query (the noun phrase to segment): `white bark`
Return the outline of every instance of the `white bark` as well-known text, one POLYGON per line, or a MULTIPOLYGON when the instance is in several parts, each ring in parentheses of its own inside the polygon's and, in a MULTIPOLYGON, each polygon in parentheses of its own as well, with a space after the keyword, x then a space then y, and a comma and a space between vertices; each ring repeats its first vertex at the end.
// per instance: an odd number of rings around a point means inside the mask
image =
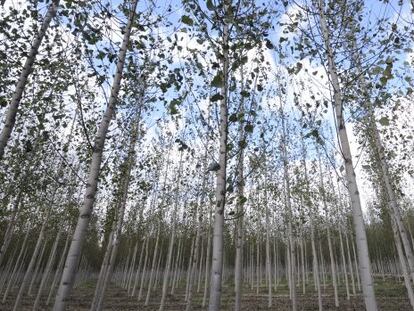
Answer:
POLYGON ((144 283, 146 273, 147 263, 148 258, 149 254, 148 245, 149 247, 149 238, 147 238, 147 241, 145 247, 145 255, 142 272, 141 275, 140 289, 138 295, 138 300, 139 302, 142 298, 144 283))
POLYGON ((297 311, 296 288, 295 281, 296 277, 295 260, 296 256, 292 225, 293 216, 291 203, 290 182, 289 172, 288 167, 287 144, 287 140, 288 134, 286 129, 284 116, 283 111, 281 111, 282 127, 283 132, 282 141, 281 148, 282 146, 282 156, 284 171, 285 197, 286 207, 288 215, 288 228, 289 252, 288 257, 289 255, 290 270, 289 268, 290 283, 290 287, 292 306, 292 310, 297 311))
POLYGON ((205 263, 206 261, 205 267, 204 288, 203 298, 202 303, 202 305, 203 309, 206 305, 207 301, 208 288, 210 269, 211 248, 211 224, 212 212, 210 206, 209 209, 209 220, 207 232, 207 245, 206 256, 205 263))
POLYGON ((52 295, 54 292, 54 290, 59 279, 59 277, 63 267, 65 255, 69 245, 70 235, 69 231, 67 236, 65 244, 63 250, 61 254, 61 257, 58 264, 51 286, 49 290, 49 294, 46 303, 46 305, 49 305, 52 295))
POLYGON ((148 284, 147 293, 145 303, 145 304, 143 305, 148 306, 152 289, 154 276, 154 272, 156 268, 156 262, 158 250, 159 239, 160 233, 160 229, 162 228, 158 228, 157 231, 156 242, 154 248, 152 262, 150 274, 148 284))
POLYGON ((348 277, 347 268, 347 263, 345 257, 344 245, 343 244, 342 231, 340 227, 339 230, 340 246, 342 262, 344 274, 346 291, 347 296, 347 300, 350 300, 350 294, 348 277))
POLYGON ((354 296, 356 295, 355 279, 354 275, 354 271, 352 263, 351 254, 349 245, 349 241, 347 232, 345 232, 345 239, 347 250, 348 268, 349 266, 351 278, 352 291, 354 296))
POLYGON ((18 256, 11 275, 9 275, 9 277, 6 289, 3 296, 2 301, 3 305, 5 303, 9 292, 13 283, 13 281, 19 269, 18 269, 24 257, 24 253, 26 250, 26 246, 28 239, 30 231, 30 228, 25 229, 27 230, 18 256))
POLYGON ((40 250, 40 247, 44 240, 45 236, 45 229, 48 219, 48 211, 47 214, 43 223, 36 243, 35 248, 30 261, 22 282, 14 304, 13 311, 17 311, 21 310, 21 301, 25 292, 26 288, 28 284, 34 267, 36 262, 36 259, 40 250))
POLYGON ((164 271, 163 281, 162 292, 159 310, 160 311, 164 310, 165 303, 167 295, 169 278, 170 274, 172 257, 173 253, 173 249, 175 241, 176 230, 177 216, 179 200, 179 196, 180 188, 179 186, 181 182, 182 166, 182 160, 183 152, 181 152, 180 157, 178 170, 178 174, 176 182, 177 187, 175 191, 175 196, 173 213, 172 218, 172 224, 169 247, 167 254, 166 265, 164 271))
MULTIPOLYGON (((226 182, 227 160, 228 116, 228 84, 229 58, 228 44, 229 38, 229 25, 224 21, 222 41, 221 44, 223 48, 222 74, 223 86, 221 90, 221 95, 223 98, 220 103, 220 135, 219 162, 220 168, 217 173, 216 190, 216 205, 214 225, 213 235, 212 268, 211 266, 210 288, 209 311, 219 311, 221 303, 223 259, 223 238, 224 212, 226 197, 226 182)), ((228 5, 225 1, 224 9, 227 13, 228 9, 228 5)))
POLYGON ((85 194, 83 205, 80 211, 78 221, 73 236, 72 242, 70 246, 60 284, 53 309, 55 311, 64 311, 71 291, 74 283, 77 268, 83 243, 85 239, 87 230, 91 216, 95 199, 97 189, 101 163, 106 137, 110 123, 114 113, 121 84, 123 70, 132 27, 135 16, 136 7, 138 1, 134 0, 131 5, 130 15, 126 26, 124 30, 124 35, 118 58, 116 69, 108 105, 98 129, 94 144, 93 152, 85 194))
POLYGON ((46 248, 47 243, 47 239, 45 239, 39 256, 38 257, 34 270, 31 277, 31 281, 29 285, 28 296, 32 296, 32 292, 33 286, 36 281, 39 269, 43 260, 43 256, 46 248))
POLYGON ((51 21, 56 15, 60 0, 53 0, 49 6, 46 14, 42 22, 42 24, 32 43, 26 60, 18 79, 17 84, 10 103, 7 110, 3 129, 0 134, 0 162, 4 155, 5 149, 14 127, 18 110, 27 82, 29 76, 32 71, 32 68, 40 46, 43 39, 49 27, 51 21))
POLYGON ((42 276, 41 282, 39 286, 37 295, 34 303, 33 310, 34 311, 38 309, 39 307, 40 301, 42 294, 43 289, 49 276, 50 272, 52 268, 55 257, 56 251, 60 237, 62 232, 60 228, 56 237, 53 245, 51 251, 47 264, 42 276))
POLYGON ((347 183, 349 194, 351 199, 355 231, 357 238, 357 242, 358 258, 365 306, 368 311, 374 311, 378 309, 373 286, 373 281, 371 273, 371 265, 369 257, 367 241, 359 193, 355 172, 353 165, 351 152, 343 114, 343 106, 341 90, 333 53, 330 41, 330 34, 325 17, 323 0, 319 0, 318 6, 320 18, 320 24, 328 61, 328 73, 333 89, 335 115, 337 127, 337 133, 339 137, 342 154, 344 159, 347 183))
POLYGON ((132 281, 134 273, 135 264, 136 262, 136 258, 138 250, 138 241, 137 241, 134 248, 131 262, 127 271, 126 286, 125 284, 128 294, 129 295, 130 295, 132 288, 132 281))
MULTIPOLYGON (((237 213, 236 228, 236 237, 235 241, 236 245, 235 268, 234 270, 235 278, 235 300, 234 311, 240 311, 241 309, 242 288, 243 288, 242 284, 243 276, 242 278, 243 254, 243 232, 244 212, 243 203, 241 200, 244 196, 244 150, 242 147, 239 152, 239 156, 237 166, 237 191, 238 199, 236 209, 237 213)), ((244 138, 243 123, 240 123, 239 132, 239 139, 241 142, 244 138)), ((243 102, 242 104, 242 112, 244 111, 243 102)), ((241 71, 242 76, 243 78, 243 74, 241 71)))
POLYGON ((398 229, 395 219, 391 219, 392 228, 394 236, 395 244, 396 246, 402 272, 405 285, 411 306, 414 311, 414 293, 412 288, 410 276, 407 267, 407 263, 405 255, 404 255, 402 247, 398 229))
POLYGON ((22 190, 19 190, 19 192, 16 197, 15 201, 13 205, 13 209, 10 221, 8 223, 6 231, 3 238, 3 242, 0 249, 0 267, 3 261, 4 257, 4 256, 11 241, 15 223, 16 223, 16 219, 18 218, 18 214, 20 203, 23 199, 22 194, 22 190))
POLYGON ((144 271, 143 268, 141 273, 141 269, 143 261, 144 254, 144 250, 146 246, 148 239, 146 236, 141 247, 140 255, 138 265, 136 272, 134 283, 131 294, 129 295, 134 296, 135 296, 136 289, 138 284, 138 281, 141 275, 141 279, 144 271))
MULTIPOLYGON (((123 173, 124 180, 122 181, 121 188, 121 197, 118 206, 118 215, 116 225, 116 229, 113 235, 111 242, 111 254, 108 266, 104 274, 104 277, 98 300, 97 299, 96 310, 101 310, 103 302, 104 294, 113 270, 115 265, 115 261, 117 257, 117 253, 120 241, 120 239, 127 200, 132 168, 135 161, 135 149, 139 134, 140 119, 141 109, 142 103, 140 98, 138 112, 132 126, 131 131, 132 132, 130 140, 128 153, 127 158, 125 164, 125 170, 123 173)), ((141 96, 142 99, 142 93, 141 96)))
POLYGON ((331 272, 332 283, 333 285, 334 291, 335 307, 339 307, 338 291, 337 280, 336 268, 335 257, 334 257, 330 230, 328 225, 327 230, 327 235, 329 252, 330 256, 331 272))

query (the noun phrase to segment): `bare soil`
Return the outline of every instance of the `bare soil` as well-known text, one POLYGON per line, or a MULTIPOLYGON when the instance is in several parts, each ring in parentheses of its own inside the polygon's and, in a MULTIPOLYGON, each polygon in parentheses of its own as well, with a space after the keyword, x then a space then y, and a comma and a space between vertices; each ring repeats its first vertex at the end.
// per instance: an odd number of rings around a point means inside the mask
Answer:
MULTIPOLYGON (((129 297, 126 290, 111 283, 106 292, 103 311, 130 311, 135 310, 153 311, 158 310, 161 293, 159 289, 153 291, 148 306, 144 306, 144 301, 137 301, 137 297, 129 297)), ((244 288, 242 303, 242 310, 246 311, 267 310, 274 310, 283 311, 291 310, 291 304, 288 290, 286 285, 281 285, 272 297, 272 307, 268 308, 268 299, 266 287, 261 287, 258 295, 255 288, 244 288)), ((375 285, 378 304, 381 311, 395 311, 412 310, 403 285, 392 280, 377 281, 375 285)), ((328 285, 323 291, 323 310, 339 310, 343 311, 360 310, 365 310, 361 294, 353 297, 348 301, 346 297, 345 289, 341 287, 339 293, 340 307, 335 309, 333 291, 328 285)), ((68 310, 79 311, 89 310, 94 292, 94 283, 87 282, 74 289, 73 294, 68 305, 68 310)), ((306 294, 302 294, 302 288, 297 287, 298 295, 298 310, 308 311, 318 310, 317 295, 312 284, 306 288, 306 294)), ((165 310, 170 311, 180 311, 185 310, 185 287, 181 286, 173 296, 169 295, 166 303, 165 310)), ((232 286, 224 286, 223 290, 221 311, 233 310, 234 296, 232 286)), ((9 296, 6 302, 0 305, 0 310, 5 311, 11 310, 18 290, 14 290, 9 296)), ((201 306, 203 295, 203 291, 194 294, 193 303, 193 310, 207 310, 201 306)), ((32 310, 34 297, 25 296, 22 303, 21 311, 32 310)), ((40 310, 51 310, 53 305, 45 306, 47 296, 43 297, 40 310)))

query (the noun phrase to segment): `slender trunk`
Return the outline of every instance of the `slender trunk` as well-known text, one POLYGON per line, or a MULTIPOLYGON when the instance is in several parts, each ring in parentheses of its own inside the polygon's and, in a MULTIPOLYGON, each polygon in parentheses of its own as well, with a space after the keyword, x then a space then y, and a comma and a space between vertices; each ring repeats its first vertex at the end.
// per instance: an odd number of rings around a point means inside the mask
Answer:
POLYGON ((204 252, 205 248, 203 247, 204 241, 204 239, 202 235, 201 238, 200 244, 201 250, 199 262, 198 275, 197 289, 197 293, 199 293, 201 290, 201 284, 203 267, 204 257, 204 252))
POLYGON ((148 283, 147 293, 145 302, 145 306, 148 306, 152 289, 153 282, 154 276, 154 272, 156 268, 156 267, 158 248, 160 233, 161 228, 159 227, 157 231, 155 246, 154 248, 152 261, 151 270, 148 283))
POLYGON ((260 283, 260 254, 259 241, 257 237, 256 244, 256 295, 259 295, 260 283))
POLYGON ((282 142, 282 153, 284 172, 285 193, 285 197, 286 207, 288 215, 288 231, 289 247, 290 251, 288 257, 289 255, 290 269, 290 277, 292 309, 293 311, 297 311, 296 291, 295 278, 296 280, 295 257, 296 259, 295 249, 292 226, 293 216, 291 202, 290 183, 288 163, 287 148, 287 139, 288 135, 285 124, 285 118, 282 110, 281 112, 282 126, 283 133, 282 142))
POLYGON ((128 192, 131 176, 132 167, 135 162, 135 149, 139 134, 140 118, 143 94, 141 94, 141 98, 139 100, 139 106, 137 114, 132 126, 131 129, 132 132, 129 144, 128 153, 127 157, 125 161, 125 170, 123 173, 124 180, 122 181, 121 190, 121 198, 118 207, 118 215, 116 225, 116 229, 113 235, 112 241, 111 254, 108 267, 105 272, 101 290, 100 291, 98 302, 96 306, 96 310, 100 310, 103 303, 104 294, 115 265, 119 245, 126 205, 128 196, 128 192))
MULTIPOLYGON (((392 184, 390 171, 389 170, 389 166, 379 131, 376 122, 374 108, 370 98, 367 84, 362 67, 360 55, 354 52, 353 57, 356 64, 360 85, 363 92, 365 103, 368 108, 368 129, 372 132, 373 136, 372 148, 377 160, 375 163, 378 169, 380 180, 384 188, 384 192, 388 200, 389 210, 391 215, 395 220, 406 256, 412 281, 414 282, 414 257, 412 245, 409 241, 406 228, 402 219, 400 207, 392 184)), ((355 38, 352 35, 351 40, 352 50, 358 51, 355 38)))
POLYGON ((130 38, 131 31, 135 15, 136 8, 138 0, 134 0, 131 5, 130 15, 126 26, 124 30, 124 35, 116 67, 116 71, 113 82, 109 102, 106 110, 100 125, 95 139, 92 158, 90 166, 88 180, 83 205, 80 211, 78 221, 74 232, 72 242, 67 257, 65 266, 53 309, 55 311, 64 311, 75 280, 76 271, 78 264, 83 243, 85 239, 92 212, 97 190, 98 181, 106 137, 110 123, 114 113, 121 84, 123 68, 130 38))
MULTIPOLYGON (((229 26, 223 18, 222 47, 223 47, 222 70, 222 76, 223 86, 221 89, 221 95, 223 99, 220 102, 220 136, 219 159, 219 169, 217 173, 216 186, 216 206, 214 223, 213 240, 212 262, 210 282, 210 288, 209 311, 219 311, 221 303, 222 281, 223 259, 223 237, 224 215, 224 211, 226 200, 227 149, 228 129, 228 84, 229 62, 229 52, 228 48, 229 36, 229 26)), ((226 0, 224 3, 224 9, 227 13, 229 9, 229 5, 226 0)))
POLYGON ((206 305, 207 301, 208 288, 209 280, 210 270, 211 244, 211 224, 212 212, 210 207, 209 210, 209 220, 207 234, 207 244, 206 257, 204 284, 204 291, 203 296, 202 305, 203 309, 206 305))
POLYGON ((18 249, 19 248, 15 247, 11 255, 10 255, 6 264, 1 270, 0 285, 0 292, 1 294, 4 284, 5 286, 6 281, 10 276, 10 270, 11 272, 13 265, 14 260, 15 262, 15 257, 18 249))
POLYGON ((48 212, 47 210, 47 214, 43 223, 38 237, 37 242, 28 267, 26 271, 18 293, 15 302, 13 309, 13 311, 17 311, 21 310, 21 301, 25 292, 27 286, 32 273, 33 268, 34 268, 41 244, 42 244, 45 238, 45 230, 48 219, 49 210, 48 212))
POLYGON ((351 254, 349 244, 348 234, 345 231, 345 239, 347 250, 348 268, 349 266, 351 278, 352 290, 354 296, 356 295, 356 291, 355 282, 354 271, 352 263, 351 254))
POLYGON ((300 246, 301 258, 302 276, 302 292, 304 296, 306 292, 306 283, 305 276, 306 278, 305 271, 305 258, 304 251, 303 240, 303 236, 301 237, 300 246))
POLYGON ((171 264, 175 239, 176 231, 177 215, 179 200, 180 185, 181 181, 182 162, 183 152, 181 152, 180 157, 178 171, 178 176, 176 182, 177 188, 175 189, 175 193, 174 208, 172 218, 172 226, 169 246, 167 255, 166 264, 164 271, 164 276, 163 281, 162 292, 159 310, 160 311, 164 310, 167 295, 169 278, 171 271, 171 264))
POLYGON ((331 274, 332 282, 334 290, 335 306, 335 307, 339 308, 338 290, 337 286, 337 282, 336 265, 333 250, 331 238, 331 232, 329 227, 328 225, 327 230, 328 246, 329 250, 331 267, 331 274))
POLYGON ((394 239, 397 250, 398 256, 400 263, 404 280, 404 282, 412 309, 414 310, 414 295, 411 282, 410 276, 408 272, 406 258, 403 252, 403 251, 400 238, 398 228, 395 219, 391 219, 393 233, 394 235, 394 239))
POLYGON ((351 242, 353 253, 354 262, 357 279, 358 289, 359 292, 361 289, 361 283, 360 279, 358 263, 356 253, 354 241, 354 239, 352 236, 351 241, 351 242))
POLYGON ((5 303, 9 292, 13 283, 13 281, 19 269, 19 267, 24 257, 24 253, 26 250, 26 246, 28 239, 30 231, 30 229, 27 229, 20 251, 13 269, 12 274, 8 276, 8 281, 6 289, 2 299, 2 303, 5 303))
POLYGON ((62 232, 60 228, 56 237, 49 256, 48 262, 47 262, 45 270, 44 270, 40 285, 39 286, 37 295, 34 303, 33 310, 34 311, 38 309, 39 307, 40 301, 42 294, 43 289, 49 276, 50 272, 52 268, 55 257, 56 251, 60 237, 62 232))
POLYGON ((140 289, 138 295, 138 300, 139 302, 142 298, 144 283, 146 273, 148 256, 149 256, 149 252, 148 248, 149 242, 149 238, 147 238, 147 242, 145 248, 145 255, 142 272, 141 275, 140 289))
POLYGON ((186 303, 188 299, 189 287, 189 283, 191 268, 192 268, 193 258, 195 254, 194 252, 195 250, 195 238, 192 239, 191 247, 190 258, 189 256, 187 271, 186 280, 186 284, 185 297, 184 299, 186 303))
POLYGON ((340 246, 342 262, 344 273, 345 283, 347 298, 347 300, 350 300, 350 294, 348 278, 347 265, 347 263, 345 257, 344 245, 343 244, 342 231, 340 227, 339 230, 340 246))
POLYGON ((5 149, 14 127, 19 106, 30 74, 42 41, 49 27, 51 21, 56 15, 60 0, 53 0, 49 6, 40 28, 33 41, 25 63, 21 72, 14 92, 10 103, 7 110, 3 129, 0 134, 0 162, 4 155, 5 149))
POLYGON ((265 188, 265 204, 266 212, 265 210, 266 216, 266 278, 268 289, 268 308, 271 308, 272 304, 272 284, 271 273, 270 242, 270 220, 269 209, 267 201, 267 192, 265 188))
POLYGON ((139 260, 138 265, 136 272, 134 284, 132 290, 131 296, 135 296, 136 288, 137 288, 138 280, 140 276, 140 272, 141 274, 141 279, 144 271, 144 268, 141 273, 142 262, 145 248, 148 242, 148 238, 146 237, 144 240, 144 241, 141 248, 139 260))
POLYGON ((311 243, 313 258, 313 271, 315 282, 315 284, 317 289, 318 299, 318 303, 319 311, 323 311, 322 303, 322 299, 320 283, 319 270, 319 266, 315 242, 313 222, 312 217, 311 220, 311 243))
POLYGON ((38 257, 34 270, 34 271, 31 277, 31 281, 29 285, 28 296, 32 296, 32 292, 33 286, 36 281, 38 273, 39 270, 42 263, 44 253, 46 249, 47 241, 47 239, 46 238, 43 244, 42 249, 39 256, 38 257))
POLYGON ((49 305, 51 299, 54 292, 54 290, 58 282, 60 274, 63 268, 64 261, 65 255, 67 251, 69 244, 70 238, 70 234, 68 231, 68 235, 62 252, 61 257, 58 264, 51 286, 49 290, 49 294, 46 303, 46 305, 49 305))
MULTIPOLYGON (((237 165, 237 195, 238 197, 236 209, 237 214, 236 229, 236 245, 235 268, 234 272, 235 274, 235 302, 234 311, 241 311, 242 285, 243 278, 242 271, 243 247, 243 232, 244 212, 242 199, 244 198, 244 150, 245 149, 241 148, 237 165)), ((243 123, 240 123, 239 134, 239 140, 242 141, 244 137, 243 123)), ((242 112, 244 111, 244 107, 242 105, 242 112)))
POLYGON ((138 250, 138 241, 137 241, 134 248, 131 262, 127 271, 126 284, 125 284, 128 294, 129 295, 130 295, 132 288, 132 281, 134 273, 135 264, 136 262, 136 258, 138 250))
POLYGON ((356 176, 353 164, 351 152, 343 114, 343 107, 342 96, 333 53, 330 41, 330 34, 325 17, 323 0, 319 0, 319 6, 320 24, 328 61, 328 72, 333 88, 334 106, 337 128, 337 133, 339 137, 342 155, 344 159, 346 176, 348 189, 352 205, 354 226, 357 239, 358 258, 360 270, 365 307, 369 311, 374 311, 378 309, 373 286, 373 281, 371 273, 371 265, 369 257, 367 241, 358 187, 356 180, 356 176))
POLYGON ((112 226, 112 229, 108 239, 107 247, 106 248, 104 257, 102 262, 100 271, 95 289, 95 290, 90 310, 93 311, 97 309, 97 306, 100 299, 100 297, 103 293, 102 292, 102 287, 105 275, 109 265, 111 251, 112 249, 112 242, 114 231, 114 229, 115 221, 112 226))
POLYGON ((180 265, 183 249, 184 248, 183 244, 183 240, 181 237, 179 240, 179 244, 178 244, 176 257, 174 277, 173 277, 171 286, 171 290, 170 294, 174 296, 176 284, 179 276, 180 265))
MULTIPOLYGON (((199 215, 200 211, 200 207, 204 200, 203 201, 203 197, 200 201, 200 203, 197 207, 196 213, 195 216, 197 224, 197 228, 195 240, 194 251, 192 263, 190 270, 187 301, 186 307, 186 311, 188 311, 192 310, 192 306, 193 286, 193 280, 195 279, 195 275, 198 262, 200 245, 201 223, 201 215, 199 215)), ((203 187, 203 192, 204 190, 204 185, 203 187)))
MULTIPOLYGON (((22 197, 22 193, 21 189, 17 195, 17 196, 13 205, 13 209, 11 218, 7 226, 7 227, 6 231, 4 235, 3 242, 0 249, 0 267, 2 263, 6 252, 11 240, 12 240, 12 236, 14 228, 14 226, 18 217, 19 205, 23 198, 22 197)), ((1 156, 0 159, 1 161, 1 156)))

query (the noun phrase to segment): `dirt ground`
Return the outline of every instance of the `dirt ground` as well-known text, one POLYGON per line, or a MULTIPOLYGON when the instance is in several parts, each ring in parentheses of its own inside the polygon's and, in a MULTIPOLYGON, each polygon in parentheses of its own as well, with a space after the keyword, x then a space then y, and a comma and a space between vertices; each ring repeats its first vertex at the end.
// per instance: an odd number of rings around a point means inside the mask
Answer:
MULTIPOLYGON (((126 290, 112 283, 107 290, 104 303, 104 310, 109 311, 135 311, 140 310, 149 311, 158 310, 161 293, 158 289, 152 293, 149 305, 144 307, 144 301, 137 301, 137 297, 129 297, 126 290)), ((242 310, 248 311, 265 310, 276 310, 280 311, 291 310, 291 304, 289 298, 287 286, 281 285, 273 295, 272 308, 267 307, 268 302, 267 289, 263 286, 257 296, 256 289, 245 288, 243 293, 242 310)), ((403 285, 394 281, 377 281, 375 285, 377 300, 381 311, 394 311, 411 310, 407 296, 403 285)), ((340 308, 335 308, 334 303, 333 290, 328 286, 323 291, 323 306, 324 310, 339 310, 343 311, 360 310, 365 310, 361 295, 351 296, 350 302, 346 300, 346 294, 344 288, 340 287, 339 298, 340 308)), ((68 310, 79 311, 84 311, 89 310, 94 292, 94 283, 84 283, 75 288, 71 299, 68 305, 68 310)), ((318 310, 317 299, 316 293, 311 285, 306 288, 306 294, 302 295, 302 288, 298 288, 298 310, 318 310)), ((184 293, 184 286, 179 288, 174 296, 168 296, 165 310, 172 311, 180 311, 185 310, 184 293)), ((222 306, 221 310, 233 310, 233 304, 234 300, 233 287, 229 286, 223 286, 222 306)), ((12 292, 5 303, 0 305, 0 310, 8 311, 12 309, 14 300, 17 292, 12 292)), ((193 301, 193 310, 207 310, 201 307, 203 292, 195 293, 193 301)), ((25 296, 23 301, 21 311, 32 310, 34 298, 25 296)), ((52 305, 46 307, 45 304, 46 297, 44 297, 41 306, 40 310, 51 310, 52 305)))

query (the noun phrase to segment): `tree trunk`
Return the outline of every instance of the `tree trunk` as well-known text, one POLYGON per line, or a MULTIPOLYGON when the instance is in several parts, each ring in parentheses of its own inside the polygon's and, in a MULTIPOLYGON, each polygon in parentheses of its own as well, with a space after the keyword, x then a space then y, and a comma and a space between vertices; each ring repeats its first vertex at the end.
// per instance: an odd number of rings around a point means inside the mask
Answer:
POLYGON ((331 271, 332 282, 334 290, 335 306, 335 307, 339 308, 338 290, 337 281, 336 266, 335 259, 332 246, 331 235, 329 225, 327 228, 327 234, 329 253, 330 255, 331 271))
POLYGON ((34 311, 38 309, 43 289, 49 276, 50 272, 52 268, 55 257, 56 251, 60 238, 62 231, 60 228, 56 237, 49 256, 48 262, 47 262, 45 270, 44 270, 40 285, 39 286, 37 295, 34 303, 33 310, 34 311))
POLYGON ((342 230, 340 227, 339 230, 340 246, 342 262, 344 274, 346 291, 347 296, 347 300, 350 300, 350 295, 348 278, 347 265, 346 259, 345 258, 345 254, 342 235, 342 230))
POLYGON ((124 31, 124 35, 116 67, 116 71, 113 82, 109 102, 106 110, 100 125, 95 139, 92 158, 89 170, 89 175, 83 205, 80 211, 78 221, 74 232, 72 242, 67 257, 65 266, 58 291, 53 309, 55 311, 64 311, 68 299, 74 283, 78 263, 83 243, 85 239, 94 204, 97 189, 98 181, 107 132, 114 113, 121 84, 122 76, 126 54, 128 47, 132 27, 135 16, 136 7, 138 1, 134 0, 131 5, 131 9, 129 19, 124 31))
POLYGON ((6 289, 2 299, 2 301, 3 305, 6 301, 9 292, 13 283, 13 281, 19 269, 21 262, 23 262, 24 258, 24 253, 26 250, 26 246, 28 239, 30 231, 30 229, 28 228, 25 235, 19 254, 16 261, 11 275, 8 276, 8 281, 6 289))
POLYGON ((175 240, 176 230, 177 216, 179 200, 179 196, 182 170, 182 162, 183 152, 180 152, 180 157, 178 170, 178 174, 176 182, 177 187, 175 193, 174 208, 172 218, 172 226, 171 231, 170 240, 164 272, 162 291, 160 304, 159 311, 163 311, 164 309, 168 288, 169 276, 171 272, 171 264, 175 240))
POLYGON ((141 247, 140 255, 138 265, 136 272, 134 283, 131 294, 131 296, 135 296, 136 288, 137 288, 138 280, 140 276, 140 272, 141 274, 141 279, 144 271, 143 269, 141 273, 142 262, 144 253, 144 252, 148 239, 149 238, 145 237, 144 241, 141 247))
POLYGON ((334 97, 334 107, 337 127, 337 131, 339 138, 342 155, 344 159, 346 176, 349 194, 351 199, 355 231, 357 238, 358 257, 365 305, 368 311, 374 311, 378 309, 373 286, 373 281, 371 273, 371 265, 369 257, 367 241, 359 193, 351 152, 343 114, 343 107, 342 96, 336 66, 334 60, 334 55, 331 46, 329 34, 330 34, 325 17, 323 0, 319 0, 319 6, 320 24, 328 61, 328 75, 330 78, 333 89, 334 97))
POLYGON ((154 272, 156 268, 156 261, 157 257, 159 240, 160 232, 161 228, 160 227, 157 229, 157 233, 156 240, 154 248, 152 261, 151 270, 148 283, 147 293, 145 302, 145 306, 148 306, 152 289, 154 276, 154 272))
POLYGON ((135 149, 139 134, 142 100, 143 94, 141 94, 141 98, 139 100, 139 106, 136 118, 133 122, 131 130, 132 134, 131 135, 127 157, 125 161, 125 170, 122 175, 124 179, 121 184, 121 196, 118 208, 118 214, 115 231, 112 238, 111 254, 108 267, 105 272, 103 281, 99 296, 98 302, 96 306, 96 310, 101 310, 105 291, 114 268, 122 229, 125 210, 128 196, 128 192, 131 176, 132 167, 135 162, 135 149))
MULTIPOLYGON (((223 237, 224 215, 224 211, 226 200, 227 149, 228 129, 228 85, 229 63, 229 52, 228 48, 229 36, 229 26, 223 18, 222 46, 223 50, 222 67, 222 76, 223 86, 221 89, 222 100, 220 102, 220 136, 219 159, 219 169, 217 173, 216 184, 216 205, 213 236, 212 267, 211 267, 209 311, 219 311, 221 303, 222 281, 223 259, 223 237)), ((226 13, 229 9, 228 1, 224 1, 224 10, 226 13)))
POLYGON ((7 227, 6 231, 4 235, 3 242, 0 249, 0 267, 2 263, 6 252, 11 240, 12 240, 12 236, 14 228, 18 214, 20 203, 23 199, 22 194, 22 190, 19 190, 19 192, 16 197, 13 207, 12 215, 7 227))
POLYGON ((43 222, 37 241, 36 245, 27 269, 26 271, 18 293, 15 302, 13 309, 13 311, 17 311, 21 310, 21 301, 25 292, 26 288, 28 284, 34 267, 36 262, 36 259, 40 250, 40 247, 43 242, 45 238, 45 228, 48 220, 49 210, 48 210, 44 221, 43 222))
POLYGON ((149 238, 148 236, 147 241, 145 248, 145 255, 142 272, 141 275, 140 289, 138 295, 138 300, 139 302, 142 298, 144 284, 146 271, 148 258, 149 254, 148 246, 149 244, 149 238))
POLYGON ((207 232, 207 244, 206 257, 204 284, 204 290, 202 304, 203 309, 206 305, 207 301, 208 288, 210 269, 211 248, 211 222, 212 214, 211 207, 209 207, 209 220, 207 232))
POLYGON ((399 260, 404 280, 405 285, 411 306, 414 311, 414 295, 411 283, 410 275, 409 275, 407 267, 407 263, 406 258, 403 252, 401 242, 397 225, 395 219, 391 219, 392 228, 394 236, 394 239, 397 250, 399 260))
POLYGON ((285 124, 285 118, 282 110, 281 112, 282 128, 283 133, 282 140, 282 155, 284 171, 285 194, 285 198, 286 206, 288 217, 288 229, 289 251, 290 249, 289 255, 290 269, 289 273, 290 277, 290 289, 291 293, 292 309, 293 311, 297 311, 296 290, 296 286, 295 281, 296 277, 295 260, 296 257, 295 250, 292 225, 293 215, 291 203, 290 182, 288 165, 287 146, 286 147, 288 135, 285 124))
POLYGON ((5 149, 14 127, 18 110, 27 82, 29 76, 32 71, 32 68, 40 46, 43 39, 49 27, 51 21, 56 15, 60 0, 53 0, 49 6, 40 28, 33 41, 23 68, 21 72, 14 92, 10 103, 7 110, 3 129, 0 134, 0 162, 4 155, 5 149))
POLYGON ((32 296, 32 291, 33 287, 36 282, 37 277, 38 273, 39 270, 43 260, 43 256, 46 249, 47 243, 47 239, 45 239, 42 249, 39 256, 38 257, 34 270, 34 271, 31 277, 31 281, 29 285, 28 296, 32 296))
MULTIPOLYGON (((236 224, 236 247, 235 266, 234 270, 235 276, 235 311, 241 311, 242 285, 243 278, 242 274, 243 262, 242 263, 243 255, 243 233, 244 211, 243 205, 244 191, 244 148, 240 148, 239 152, 239 156, 237 166, 237 194, 238 198, 236 208, 236 213, 237 217, 236 224)), ((239 129, 239 140, 241 141, 245 140, 244 125, 241 121, 239 129)), ((244 103, 242 102, 241 114, 244 112, 244 103)))
POLYGON ((49 305, 52 295, 54 292, 55 287, 59 279, 59 277, 63 267, 65 255, 69 245, 70 237, 70 232, 68 232, 68 236, 67 236, 65 244, 63 250, 61 254, 61 257, 58 264, 51 286, 49 290, 49 294, 46 303, 46 305, 49 305))

